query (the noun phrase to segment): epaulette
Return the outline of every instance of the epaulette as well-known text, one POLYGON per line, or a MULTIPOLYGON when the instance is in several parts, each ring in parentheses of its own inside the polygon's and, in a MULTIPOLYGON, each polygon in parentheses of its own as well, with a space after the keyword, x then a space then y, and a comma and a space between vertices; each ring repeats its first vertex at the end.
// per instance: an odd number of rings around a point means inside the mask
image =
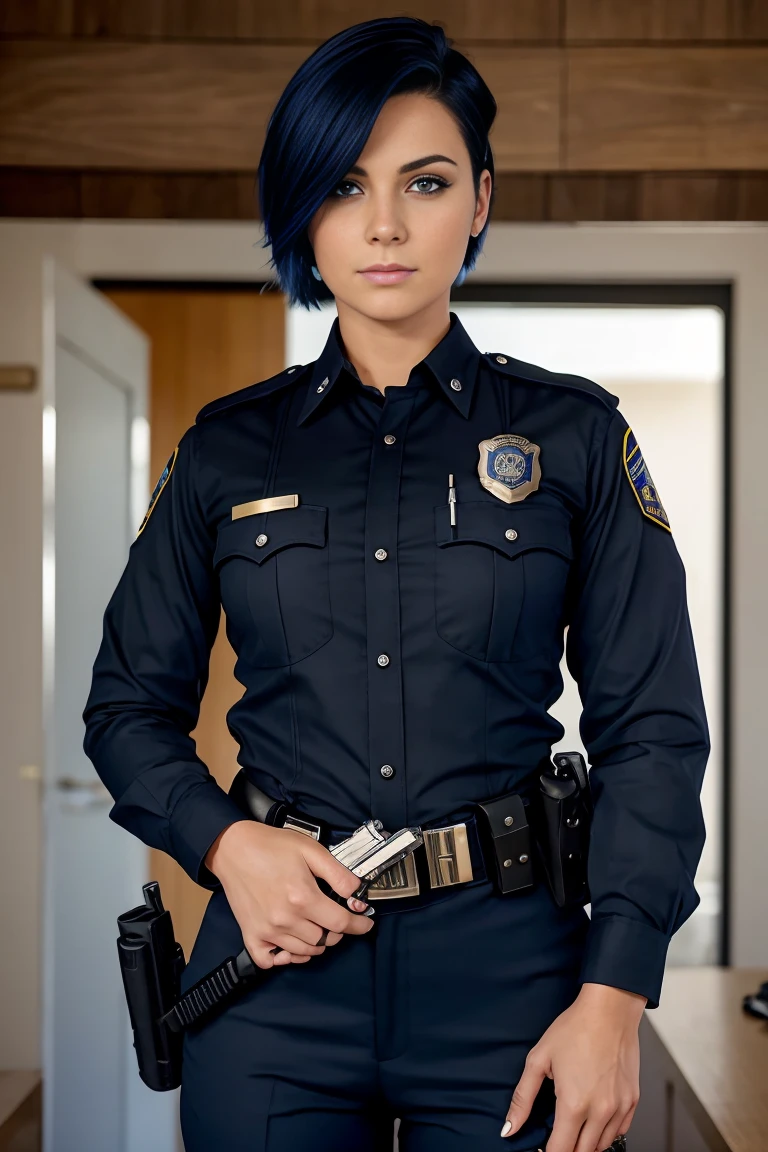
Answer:
POLYGON ((293 383, 298 377, 294 374, 306 365, 295 365, 282 371, 271 377, 217 398, 207 403, 196 415, 195 422, 198 423, 212 415, 237 405, 257 401, 287 385, 293 383))
POLYGON ((578 375, 552 372, 540 366, 516 359, 503 353, 484 353, 493 368, 508 375, 544 384, 573 388, 590 394, 612 409, 618 406, 619 398, 592 380, 578 375))

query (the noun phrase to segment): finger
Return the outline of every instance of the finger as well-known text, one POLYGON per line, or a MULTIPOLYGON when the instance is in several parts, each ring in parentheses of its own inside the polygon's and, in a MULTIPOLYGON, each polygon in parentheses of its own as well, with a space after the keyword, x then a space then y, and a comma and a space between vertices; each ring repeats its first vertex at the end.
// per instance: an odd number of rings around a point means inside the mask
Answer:
POLYGON ((558 1099, 555 1108, 555 1117, 552 1131, 546 1146, 546 1152, 575 1152, 581 1129, 586 1117, 586 1110, 565 1104, 558 1099))
POLYGON ((305 843, 305 858, 312 872, 326 881, 335 892, 346 897, 351 895, 360 887, 361 879, 341 862, 324 846, 304 836, 305 843))
POLYGON ((610 1121, 605 1126, 599 1137, 594 1149, 589 1148, 589 1152, 610 1152, 611 1145, 617 1136, 626 1134, 630 1126, 637 1104, 636 1100, 628 1109, 623 1102, 610 1121))
POLYGON ((616 1109, 605 1105, 602 1109, 593 1110, 589 1115, 579 1135, 574 1152, 605 1152, 610 1146, 618 1129, 618 1117, 616 1109), (610 1131, 612 1133, 605 1139, 605 1134, 610 1131))
POLYGON ((279 950, 274 958, 274 966, 284 966, 291 963, 303 963, 307 962, 312 958, 309 956, 301 956, 293 954, 286 950, 279 950))
POLYGON ((612 1139, 614 1139, 618 1136, 627 1134, 632 1123, 637 1106, 639 1102, 639 1096, 627 1110, 619 1123, 616 1131, 612 1139))
POLYGON ((323 893, 319 887, 315 886, 315 890, 306 904, 306 914, 314 921, 332 931, 350 934, 364 934, 373 928, 373 917, 361 915, 346 908, 335 900, 323 893))
POLYGON ((546 1069, 540 1055, 531 1050, 527 1057, 522 1075, 513 1092, 512 1099, 500 1134, 507 1137, 517 1131, 529 1115, 533 1102, 546 1075, 546 1069))
POLYGON ((310 930, 315 942, 311 944, 300 937, 288 932, 278 932, 273 934, 270 939, 270 945, 282 950, 288 951, 295 955, 309 957, 322 954, 325 950, 326 945, 324 940, 320 943, 320 935, 322 930, 318 925, 313 925, 310 930))

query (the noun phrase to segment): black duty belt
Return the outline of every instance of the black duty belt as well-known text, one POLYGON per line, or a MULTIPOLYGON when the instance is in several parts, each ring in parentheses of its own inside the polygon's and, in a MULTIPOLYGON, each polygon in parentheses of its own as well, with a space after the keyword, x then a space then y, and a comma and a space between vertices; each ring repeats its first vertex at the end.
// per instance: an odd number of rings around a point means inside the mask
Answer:
MULTIPOLYGON (((473 812, 458 822, 452 812, 418 827, 424 841, 416 849, 369 884, 365 899, 370 902, 398 901, 397 909, 424 904, 449 889, 490 879, 498 891, 506 894, 531 888, 538 878, 534 869, 534 840, 527 813, 539 772, 551 763, 546 757, 518 790, 475 804, 473 812)), ((291 828, 318 840, 344 863, 344 843, 352 832, 330 826, 327 822, 298 811, 283 801, 272 798, 250 781, 242 768, 233 781, 230 794, 248 815, 277 827, 291 828)), ((375 827, 384 838, 390 834, 378 820, 373 820, 375 827)))

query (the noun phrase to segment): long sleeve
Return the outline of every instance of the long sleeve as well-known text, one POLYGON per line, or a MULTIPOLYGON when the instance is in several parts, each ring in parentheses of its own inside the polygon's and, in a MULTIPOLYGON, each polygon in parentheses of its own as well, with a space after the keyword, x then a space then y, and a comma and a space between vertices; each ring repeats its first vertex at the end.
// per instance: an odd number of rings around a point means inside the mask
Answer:
POLYGON ((566 644, 566 662, 579 687, 583 709, 579 730, 589 758, 594 811, 588 866, 592 916, 580 980, 612 985, 647 996, 649 1009, 658 1006, 669 939, 700 903, 693 881, 706 836, 699 796, 710 748, 709 736, 687 606, 685 572, 665 514, 633 434, 617 409, 589 455, 588 503, 581 525, 566 644))
POLYGON ((213 891, 221 885, 204 863, 205 854, 222 829, 245 815, 221 787, 198 756, 190 733, 195 727, 208 678, 209 656, 220 621, 220 604, 212 564, 213 541, 203 517, 195 485, 195 425, 186 431, 157 485, 140 531, 130 548, 127 564, 105 611, 101 644, 94 664, 91 688, 83 715, 86 727, 83 748, 115 802, 109 813, 111 819, 146 843, 171 855, 195 882, 213 891))

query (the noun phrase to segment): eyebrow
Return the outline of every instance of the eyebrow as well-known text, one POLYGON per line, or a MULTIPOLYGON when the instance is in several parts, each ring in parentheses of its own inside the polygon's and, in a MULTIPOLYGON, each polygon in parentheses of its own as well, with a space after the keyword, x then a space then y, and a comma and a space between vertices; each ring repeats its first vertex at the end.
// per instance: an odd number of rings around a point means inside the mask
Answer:
MULTIPOLYGON (((439 154, 433 154, 410 162, 401 166, 398 170, 398 174, 404 174, 430 164, 443 161, 457 166, 456 162, 449 157, 439 154)), ((369 174, 361 167, 353 164, 348 170, 349 173, 365 177, 369 174)))

